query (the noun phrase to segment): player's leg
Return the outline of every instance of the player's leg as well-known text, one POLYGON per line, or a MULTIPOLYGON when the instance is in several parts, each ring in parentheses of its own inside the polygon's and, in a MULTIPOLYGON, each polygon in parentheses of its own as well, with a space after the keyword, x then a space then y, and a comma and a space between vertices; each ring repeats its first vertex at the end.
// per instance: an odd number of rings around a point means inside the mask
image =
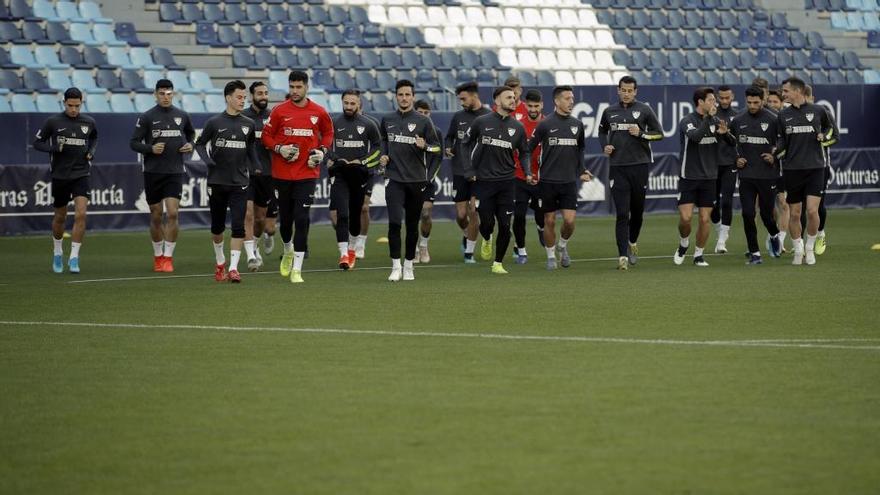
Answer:
POLYGON ((735 168, 723 167, 719 170, 720 189, 717 198, 718 203, 717 208, 713 208, 713 213, 719 211, 718 237, 715 248, 715 252, 723 254, 727 252, 726 243, 729 238, 730 229, 732 222, 732 207, 734 191, 737 180, 737 173, 735 168))
POLYGON ((509 246, 511 238, 511 219, 514 211, 515 195, 515 187, 514 180, 497 183, 498 189, 495 196, 495 209, 494 214, 498 227, 498 231, 494 262, 492 266, 492 273, 497 274, 505 274, 507 273, 502 264, 505 255, 509 246))
POLYGON ((290 274, 290 281, 293 283, 299 283, 303 282, 301 272, 306 253, 308 250, 308 237, 310 226, 310 216, 311 206, 313 202, 316 179, 310 179, 308 180, 294 181, 293 186, 294 193, 293 216, 294 225, 293 242, 294 253, 293 264, 290 274))
POLYGON ((258 209, 254 212, 258 220, 262 211, 264 220, 258 224, 263 228, 260 234, 256 234, 262 239, 262 243, 265 254, 271 254, 274 249, 274 236, 276 229, 276 221, 278 214, 278 203, 272 177, 262 177, 259 181, 265 200, 265 205, 258 201, 257 202, 258 209))
POLYGON ((86 228, 86 220, 88 200, 85 190, 81 193, 76 193, 73 199, 74 203, 74 222, 71 234, 71 247, 70 256, 68 260, 68 268, 71 273, 80 273, 79 254, 84 237, 86 228))
POLYGON ((255 241, 255 205, 253 200, 247 198, 246 203, 244 217, 244 227, 245 231, 243 244, 247 259, 247 264, 249 271, 254 272, 258 271, 263 262, 256 256, 255 241))
POLYGON ((419 222, 421 215, 421 209, 424 200, 422 186, 418 184, 406 184, 405 190, 404 203, 405 225, 406 229, 405 248, 402 279, 406 281, 414 280, 413 260, 415 259, 418 244, 419 234, 419 222))
POLYGON ((524 181, 516 180, 515 185, 514 211, 512 227, 514 240, 515 262, 518 264, 523 264, 527 262, 526 236, 526 219, 528 211, 530 196, 528 190, 528 186, 524 181))
POLYGON ((544 214, 544 239, 545 249, 547 256, 547 270, 553 270, 557 268, 556 249, 556 214, 559 207, 556 192, 552 184, 541 182, 539 183, 540 197, 539 204, 544 214))
POLYGON ((392 180, 390 180, 386 186, 385 191, 388 219, 389 256, 392 262, 392 270, 388 281, 400 281, 402 278, 401 247, 401 229, 404 218, 404 212, 405 192, 402 184, 392 180))
POLYGON ((283 247, 283 253, 279 271, 281 275, 286 278, 290 276, 294 256, 293 233, 293 207, 295 203, 293 196, 293 182, 284 180, 276 179, 274 183, 278 208, 278 219, 279 229, 283 247))
POLYGON ((71 181, 52 180, 53 208, 52 232, 53 244, 53 272, 58 273, 63 273, 63 239, 68 211, 67 206, 72 197, 70 187, 71 181))
POLYGON ((419 230, 420 234, 418 248, 418 254, 415 261, 421 263, 430 263, 429 242, 432 229, 433 193, 434 184, 430 184, 426 187, 431 189, 430 197, 426 195, 422 205, 420 216, 419 230))
POLYGON ((830 167, 826 166, 824 169, 824 186, 821 192, 821 198, 818 209, 819 219, 818 233, 815 248, 815 254, 820 255, 824 254, 827 244, 825 230, 825 226, 827 217, 826 198, 826 191, 831 178, 831 172, 830 167))
MULTIPOLYGON (((355 249, 356 257, 360 259, 365 256, 365 249, 370 223, 370 215, 369 211, 370 207, 373 184, 371 181, 367 187, 363 200, 362 207, 360 213, 360 223, 361 227, 357 234, 355 249)), ((371 175, 371 180, 376 180, 372 177, 371 175)))
POLYGON ((562 214, 562 218, 563 222, 560 231, 560 236, 557 245, 559 252, 559 258, 561 266, 565 268, 570 267, 571 259, 567 247, 568 243, 574 234, 575 228, 578 189, 576 181, 560 185, 560 195, 558 200, 562 214))
POLYGON ((650 164, 642 164, 628 167, 630 188, 630 207, 628 249, 628 260, 629 264, 634 265, 638 263, 638 241, 643 224, 650 164))
POLYGON ((699 213, 698 227, 696 235, 696 244, 694 256, 694 266, 708 266, 708 264, 703 257, 703 252, 711 231, 711 220, 712 206, 698 206, 698 215, 699 213))
POLYGON ((758 190, 754 181, 749 179, 741 179, 739 189, 744 232, 748 248, 749 264, 758 264, 762 263, 760 250, 757 238, 757 229, 755 221, 756 216, 755 201, 758 194, 758 190))
POLYGON ((349 193, 348 204, 349 222, 348 239, 349 243, 347 253, 350 269, 354 267, 357 257, 357 247, 361 230, 361 220, 364 203, 366 184, 371 178, 366 172, 356 184, 349 183, 349 193))
POLYGON ((805 244, 805 263, 812 266, 816 261, 815 246, 817 238, 819 223, 819 216, 818 211, 821 200, 820 195, 808 194, 804 203, 807 213, 806 241, 805 244))
POLYGON ((611 193, 616 215, 615 230, 615 237, 618 253, 618 268, 624 270, 628 267, 628 247, 630 236, 630 225, 632 201, 633 191, 624 167, 612 166, 609 171, 611 193))
POLYGON ((679 214, 678 230, 680 239, 679 244, 674 254, 673 260, 676 265, 682 265, 684 257, 689 247, 689 238, 692 231, 692 221, 693 211, 695 207, 694 198, 691 191, 684 189, 684 183, 685 179, 680 179, 678 208, 679 214))
POLYGON ((349 266, 348 252, 350 231, 350 211, 349 207, 350 197, 350 191, 349 184, 341 171, 336 176, 331 187, 330 195, 334 210, 330 212, 335 214, 335 220, 334 225, 339 256, 338 267, 343 270, 348 270, 349 266))
POLYGON ((164 247, 164 240, 163 217, 164 209, 162 201, 164 193, 161 189, 160 175, 155 174, 143 173, 145 199, 150 210, 149 231, 154 254, 153 267, 153 272, 162 272, 164 247))
POLYGON ((774 257, 780 257, 782 253, 781 234, 773 217, 776 198, 774 182, 769 180, 764 180, 759 183, 758 198, 758 205, 760 209, 761 220, 769 235, 767 246, 768 252, 774 257))
POLYGON ((475 188, 478 205, 477 209, 479 216, 479 228, 480 236, 482 241, 480 254, 482 259, 488 261, 492 259, 492 241, 495 224, 495 210, 496 204, 494 192, 493 183, 485 182, 477 182, 475 188))
POLYGON ((222 186, 209 186, 209 208, 211 220, 211 230, 213 245, 215 256, 215 280, 219 282, 227 280, 226 261, 224 245, 224 235, 228 205, 228 191, 222 186))
POLYGON ((163 272, 173 272, 173 254, 175 249, 179 231, 179 209, 180 197, 166 197, 163 201, 165 207, 166 217, 163 254, 163 272))
MULTIPOLYGON (((230 187, 230 192, 228 196, 228 200, 230 215, 231 232, 230 247, 230 259, 228 277, 231 283, 241 283, 241 278, 238 269, 238 265, 241 255, 241 251, 246 239, 247 192, 238 187, 230 187)), ((253 240, 248 241, 251 243, 250 249, 253 250, 253 240)))
POLYGON ((784 242, 788 235, 790 210, 788 202, 784 179, 781 176, 777 181, 777 192, 775 202, 775 210, 777 224, 777 228, 780 230, 780 246, 784 254, 786 250, 784 242))

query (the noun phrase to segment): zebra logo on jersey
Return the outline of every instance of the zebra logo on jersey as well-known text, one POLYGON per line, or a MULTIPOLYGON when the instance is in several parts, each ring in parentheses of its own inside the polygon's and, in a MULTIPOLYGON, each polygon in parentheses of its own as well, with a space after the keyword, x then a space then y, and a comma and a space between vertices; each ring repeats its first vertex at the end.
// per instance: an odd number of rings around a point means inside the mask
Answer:
POLYGON ((416 126, 416 124, 412 123, 411 124, 407 124, 409 125, 407 126, 410 132, 413 132, 415 130, 416 126))
POLYGON ((812 122, 814 117, 814 113, 807 113, 806 116, 806 118, 808 122, 812 122))
POLYGON ((512 128, 508 129, 508 131, 509 137, 513 137, 514 133, 515 135, 516 130, 512 128))
POLYGON ((175 124, 179 126, 182 122, 182 118, 180 117, 175 117, 174 120, 175 124))
POLYGON ((769 124, 767 123, 761 123, 760 126, 762 130, 763 131, 767 131, 768 127, 769 129, 769 124))
POLYGON ((638 119, 641 113, 639 112, 641 111, 633 111, 632 114, 635 119, 638 119))
POLYGON ((89 127, 87 126, 81 126, 80 128, 83 134, 88 134, 89 127))
POLYGON ((357 126, 356 129, 359 135, 364 133, 363 132, 365 131, 365 127, 363 126, 357 126))
POLYGON ((576 135, 578 130, 577 126, 571 126, 570 129, 573 135, 576 135))

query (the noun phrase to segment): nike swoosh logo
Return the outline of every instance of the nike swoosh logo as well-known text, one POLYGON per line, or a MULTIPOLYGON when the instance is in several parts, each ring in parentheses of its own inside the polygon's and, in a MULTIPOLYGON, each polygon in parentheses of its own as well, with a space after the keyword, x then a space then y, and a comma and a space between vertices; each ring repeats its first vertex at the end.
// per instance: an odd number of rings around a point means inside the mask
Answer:
POLYGON ((491 127, 489 128, 485 128, 484 130, 486 131, 490 131, 495 129, 491 127))
POLYGON ((292 117, 285 117, 283 120, 283 122, 286 122, 292 119, 292 117))
POLYGON ((558 130, 558 128, 553 128, 555 129, 551 129, 550 133, 551 131, 551 133, 559 131, 558 130))
POLYGON ((218 132, 223 132, 227 130, 227 128, 221 128, 223 129, 218 129, 218 132))
POLYGON ((152 124, 154 125, 159 124, 162 122, 160 121, 153 121, 152 124))
POLYGON ((387 124, 387 128, 390 129, 395 127, 397 126, 389 124, 388 126, 387 124))
POLYGON ((345 128, 339 128, 338 127, 337 132, 341 132, 345 131, 345 128))
POLYGON ((513 213, 512 211, 506 211, 505 214, 509 215, 513 213))
POLYGON ((464 125, 468 124, 468 122, 459 122, 459 125, 464 125))
POLYGON ((59 128, 55 130, 58 132, 60 132, 66 130, 66 127, 62 128, 59 128))
POLYGON ((786 118, 785 121, 787 122, 793 120, 793 118, 786 118))
POLYGON ((747 125, 742 125, 738 128, 743 129, 744 129, 748 127, 747 125))

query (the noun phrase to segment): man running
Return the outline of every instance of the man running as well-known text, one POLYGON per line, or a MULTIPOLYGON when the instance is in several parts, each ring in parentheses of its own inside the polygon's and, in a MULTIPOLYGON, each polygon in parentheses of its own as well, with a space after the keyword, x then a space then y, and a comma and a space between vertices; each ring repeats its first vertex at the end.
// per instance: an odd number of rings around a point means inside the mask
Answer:
MULTIPOLYGON (((277 216, 277 207, 271 173, 271 156, 269 150, 262 145, 261 139, 263 126, 268 122, 270 113, 268 109, 269 95, 269 90, 266 84, 260 80, 250 84, 251 104, 240 114, 254 121, 255 125, 256 151, 260 161, 260 166, 256 168, 250 178, 250 183, 248 192, 247 213, 245 221, 246 231, 246 240, 253 239, 262 244, 266 254, 271 254, 274 246, 275 220, 277 216)), ((248 260, 248 268, 252 271, 258 270, 263 264, 259 245, 254 250, 255 258, 248 260)))
MULTIPOLYGON (((530 207, 533 211, 540 245, 544 246, 544 215, 539 206, 540 195, 538 185, 528 181, 520 160, 518 153, 515 157, 516 172, 515 190, 516 188, 513 226, 515 263, 520 264, 527 264, 528 256, 526 245, 526 216, 530 207)), ((527 112, 527 117, 520 120, 526 131, 527 138, 531 140, 539 123, 544 119, 542 94, 537 90, 532 89, 527 92, 525 97, 527 112)), ((537 177, 539 168, 540 147, 532 151, 530 167, 532 177, 537 177)))
MULTIPOLYGON (((428 175, 429 183, 424 192, 424 200, 421 213, 419 229, 420 233, 418 249, 418 253, 413 263, 430 263, 430 254, 428 249, 430 236, 432 228, 432 211, 437 192, 436 179, 439 173, 443 158, 442 153, 432 154, 429 155, 429 164, 428 175)), ((425 100, 417 100, 414 105, 417 112, 430 119, 431 113, 431 105, 425 100)), ((434 131, 439 142, 443 142, 443 137, 438 128, 434 124, 434 131)))
MULTIPOLYGON (((716 185, 716 204, 712 211, 711 219, 717 235, 717 239, 714 251, 719 254, 727 253, 726 243, 729 237, 732 218, 733 195, 736 187, 738 167, 736 163, 737 157, 735 145, 726 139, 719 140, 720 163, 716 185)), ((728 123, 739 113, 733 107, 735 96, 730 86, 723 85, 718 88, 717 95, 718 109, 715 117, 728 123)))

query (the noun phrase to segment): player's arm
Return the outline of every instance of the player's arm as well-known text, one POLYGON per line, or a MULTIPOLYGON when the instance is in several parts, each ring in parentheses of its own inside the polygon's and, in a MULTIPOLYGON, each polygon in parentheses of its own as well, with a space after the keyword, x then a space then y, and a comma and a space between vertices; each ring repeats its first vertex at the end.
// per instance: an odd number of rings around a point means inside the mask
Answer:
POLYGON ((536 150, 543 140, 545 136, 546 132, 546 127, 547 119, 540 122, 536 128, 530 140, 528 145, 530 150, 532 151, 536 150))
POLYGON ((579 168, 581 179, 587 181, 592 180, 593 174, 587 169, 586 150, 586 141, 585 130, 582 124, 579 123, 579 128, 577 142, 579 168))
POLYGON ((48 119, 43 125, 41 129, 36 133, 35 138, 32 144, 34 148, 40 151, 50 153, 58 151, 56 142, 53 138, 54 132, 54 126, 48 119))
POLYGON ((608 136, 610 129, 610 125, 607 118, 607 109, 601 114, 598 130, 598 138, 601 150, 604 150, 608 144, 608 136))
POLYGON ((454 118, 450 120, 449 127, 445 138, 444 145, 446 153, 445 154, 450 157, 454 156, 455 146, 457 138, 457 130, 456 119, 454 118))
POLYGON ((837 143, 839 132, 835 119, 830 114, 827 110, 824 111, 823 126, 827 121, 827 127, 823 127, 824 131, 823 139, 821 143, 823 147, 829 147, 837 143))
POLYGON ((702 117, 698 125, 694 125, 692 121, 689 121, 686 128, 684 129, 684 133, 689 140, 692 141, 699 142, 704 137, 711 134, 710 126, 713 122, 714 118, 709 116, 702 117))
POLYGON ((472 178, 476 176, 476 169, 478 168, 482 153, 482 146, 480 143, 480 136, 479 119, 475 119, 467 131, 463 144, 472 145, 471 152, 463 161, 464 169, 464 177, 468 178, 472 178))
POLYGON ((183 132, 186 142, 178 151, 182 153, 188 153, 193 151, 193 143, 195 136, 195 130, 188 114, 186 114, 185 119, 184 131, 183 132))
POLYGON ((439 155, 441 152, 441 141, 432 122, 429 119, 425 127, 425 150, 427 153, 439 155))
POLYGON ((92 121, 91 130, 87 139, 87 147, 86 156, 87 160, 92 160, 95 155, 98 143, 98 133, 96 124, 92 121))
POLYGON ((642 132, 640 137, 647 141, 657 141, 662 140, 664 136, 662 127, 656 115, 650 107, 646 107, 647 114, 645 120, 645 128, 642 132))
POLYGON ((247 138, 248 156, 252 166, 248 168, 252 174, 254 174, 261 169, 261 162, 258 153, 258 146, 260 145, 257 141, 255 135, 255 131, 252 127, 252 132, 249 133, 247 138))
POLYGON ((369 144, 369 150, 367 155, 360 162, 368 168, 373 168, 379 164, 379 159, 382 153, 382 142, 379 129, 372 120, 367 119, 366 126, 366 133, 369 144))
POLYGON ((136 152, 144 155, 153 154, 153 147, 145 141, 150 132, 149 123, 149 118, 143 115, 141 115, 137 120, 134 131, 130 140, 130 148, 136 152))
POLYGON ((532 163, 532 150, 525 130, 523 127, 523 132, 517 147, 518 156, 521 168, 522 169, 527 181, 531 182, 532 178, 531 161, 532 163))
POLYGON ((786 149, 788 145, 788 138, 784 132, 785 128, 785 124, 782 115, 782 111, 776 116, 777 132, 777 145, 775 153, 774 153, 777 160, 783 159, 786 153, 786 149))
MULTIPOLYGON (((439 173, 442 163, 443 158, 443 154, 440 149, 440 144, 437 145, 438 151, 428 155, 428 174, 429 180, 434 180, 439 173)), ((437 132, 438 136, 437 137, 438 143, 442 142, 441 136, 437 132)), ((436 129, 434 129, 434 130, 436 134, 436 129)))
POLYGON ((202 161, 209 167, 213 167, 216 165, 209 153, 207 149, 207 143, 212 142, 215 132, 213 121, 208 121, 205 126, 205 127, 195 143, 195 149, 202 161))

